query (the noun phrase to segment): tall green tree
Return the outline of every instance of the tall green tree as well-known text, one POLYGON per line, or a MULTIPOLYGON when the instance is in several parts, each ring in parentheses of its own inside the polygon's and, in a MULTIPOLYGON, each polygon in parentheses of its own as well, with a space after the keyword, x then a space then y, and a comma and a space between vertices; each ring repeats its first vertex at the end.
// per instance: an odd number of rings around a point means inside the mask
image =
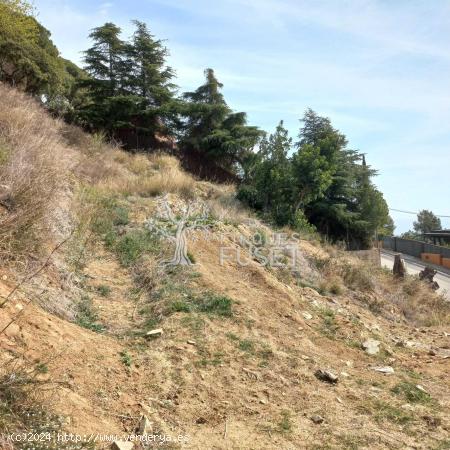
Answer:
POLYGON ((296 227, 305 221, 303 210, 306 205, 320 197, 329 185, 331 181, 331 174, 328 163, 316 147, 310 144, 304 144, 292 156, 293 142, 281 121, 273 134, 262 140, 257 157, 253 162, 254 166, 240 188, 238 196, 254 207, 262 211, 278 225, 289 225, 296 227))
POLYGON ((126 76, 130 68, 124 58, 126 54, 126 46, 124 41, 120 37, 121 29, 113 23, 105 23, 105 24, 92 30, 88 37, 93 41, 92 47, 85 51, 84 61, 86 72, 92 77, 85 83, 90 89, 91 96, 96 100, 107 97, 113 97, 124 93, 126 76))
POLYGON ((303 209, 312 202, 322 197, 332 183, 335 166, 320 152, 320 148, 311 144, 307 143, 300 146, 292 158, 292 166, 295 189, 294 199, 296 202, 296 209, 303 209))
POLYGON ((182 128, 181 147, 184 151, 195 151, 204 158, 206 164, 215 164, 234 173, 241 172, 253 149, 264 133, 256 127, 248 126, 246 114, 242 112, 233 113, 226 102, 221 91, 223 86, 216 77, 212 69, 205 69, 206 82, 194 91, 185 93, 183 97, 185 104, 183 114, 186 119, 182 128))
POLYGON ((131 69, 127 82, 129 88, 131 92, 145 100, 147 106, 152 106, 159 107, 168 102, 173 98, 175 86, 172 81, 175 74, 171 67, 166 65, 166 61, 168 54, 168 50, 163 44, 161 40, 157 40, 150 32, 146 24, 136 20, 133 23, 136 29, 127 48, 127 52, 128 64, 131 69))
POLYGON ((110 136, 122 141, 127 148, 147 147, 155 143, 155 134, 159 131, 168 131, 164 125, 165 119, 173 114, 167 106, 173 99, 175 86, 172 81, 175 72, 166 64, 167 50, 160 41, 155 39, 144 22, 134 21, 135 31, 129 42, 121 39, 121 29, 111 22, 93 30, 90 35, 94 45, 85 52, 85 70, 91 76, 80 84, 86 90, 90 100, 80 108, 80 117, 85 126, 92 129, 100 129, 106 131, 110 136))
POLYGON ((50 32, 43 27, 33 16, 34 10, 29 2, 22 0, 0 0, 0 80, 23 90, 33 95, 41 97, 47 102, 56 96, 65 96, 67 87, 72 81, 71 74, 67 71, 63 60, 59 55, 57 48, 50 39, 50 32))
POLYGON ((329 119, 320 116, 311 110, 306 110, 295 151, 291 155, 292 143, 282 122, 277 128, 276 132, 261 143, 259 151, 238 194, 240 198, 269 216, 279 225, 290 225, 297 228, 304 227, 307 219, 317 229, 332 239, 345 241, 349 247, 360 248, 369 246, 373 237, 378 232, 387 232, 392 225, 387 205, 381 193, 376 189, 371 180, 376 172, 366 164, 364 156, 353 150, 347 148, 347 138, 332 126, 329 119))
POLYGON ((125 58, 126 54, 126 44, 120 37, 121 29, 112 23, 107 23, 92 30, 89 36, 93 43, 92 47, 85 51, 84 62, 84 69, 90 77, 81 81, 81 87, 85 89, 88 95, 88 101, 79 109, 79 119, 84 126, 92 130, 102 129, 112 136, 115 130, 125 122, 128 115, 128 108, 124 108, 122 96, 127 94, 126 90, 126 78, 130 69, 125 58))
POLYGON ((419 212, 417 216, 417 220, 413 224, 414 231, 418 234, 422 234, 430 232, 436 230, 442 229, 441 219, 435 215, 432 211, 423 209, 419 212))
POLYGON ((132 115, 129 121, 129 127, 133 128, 138 143, 140 134, 143 138, 153 137, 159 132, 165 135, 173 135, 179 103, 174 98, 176 86, 173 82, 175 74, 172 68, 165 63, 169 53, 161 40, 157 40, 151 33, 145 23, 138 21, 132 21, 136 29, 130 41, 127 45, 127 64, 130 68, 127 80, 127 89, 130 94, 128 98, 132 115), (132 110, 137 108, 137 112, 132 110))
POLYGON ((292 216, 292 168, 290 163, 289 156, 292 146, 292 139, 288 136, 288 132, 281 121, 273 134, 262 140, 258 154, 259 162, 253 175, 254 204, 260 209, 270 216, 275 223, 282 225, 289 223, 292 216))
POLYGON ((362 163, 360 167, 360 172, 357 189, 357 201, 359 205, 360 217, 365 223, 367 239, 366 245, 370 244, 369 239, 375 235, 381 236, 388 235, 392 235, 395 227, 392 219, 389 215, 389 209, 382 193, 376 188, 371 179, 377 173, 366 164, 365 155, 362 155, 362 163))
POLYGON ((356 202, 357 166, 359 156, 357 152, 347 148, 347 140, 345 136, 333 127, 329 119, 320 116, 309 108, 302 119, 303 124, 299 134, 299 146, 311 145, 317 149, 319 155, 325 158, 329 165, 329 173, 332 174, 332 179, 327 188, 317 200, 313 201, 305 208, 308 219, 323 233, 333 239, 340 239, 348 241, 350 237, 357 239, 356 234, 360 235, 356 202))

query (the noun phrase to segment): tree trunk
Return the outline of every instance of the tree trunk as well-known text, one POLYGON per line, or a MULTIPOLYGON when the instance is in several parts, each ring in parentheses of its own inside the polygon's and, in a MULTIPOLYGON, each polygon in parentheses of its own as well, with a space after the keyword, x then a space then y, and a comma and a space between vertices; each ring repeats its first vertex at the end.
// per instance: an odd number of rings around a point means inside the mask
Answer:
POLYGON ((393 271, 394 276, 398 278, 404 278, 406 273, 406 270, 404 262, 400 254, 396 254, 394 258, 394 262, 393 271))

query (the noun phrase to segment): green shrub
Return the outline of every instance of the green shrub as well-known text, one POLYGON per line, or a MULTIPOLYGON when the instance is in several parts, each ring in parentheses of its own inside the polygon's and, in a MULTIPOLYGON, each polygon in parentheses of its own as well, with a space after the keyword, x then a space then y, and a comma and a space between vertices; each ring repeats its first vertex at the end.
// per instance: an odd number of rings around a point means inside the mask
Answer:
POLYGON ((198 311, 220 316, 227 317, 232 317, 232 300, 226 296, 214 294, 214 293, 209 292, 196 299, 197 309, 198 311))
POLYGON ((119 205, 116 199, 111 197, 104 197, 96 198, 96 193, 91 193, 91 197, 95 197, 90 201, 93 201, 97 208, 96 215, 92 223, 92 230, 98 234, 104 235, 111 231, 114 226, 125 225, 129 223, 128 214, 128 210, 123 206, 119 205))
POLYGON ((253 341, 246 339, 242 339, 244 340, 240 340, 239 345, 239 349, 245 352, 247 352, 251 353, 254 351, 255 347, 255 345, 253 341))
POLYGON ((319 311, 319 313, 322 317, 322 324, 320 330, 325 336, 331 339, 335 339, 338 329, 339 331, 339 325, 337 324, 335 315, 334 311, 328 308, 324 308, 319 311))
POLYGON ((291 415, 289 411, 284 410, 281 414, 281 419, 278 425, 279 431, 287 433, 292 431, 292 426, 291 415))
POLYGON ((178 300, 172 301, 170 308, 171 312, 196 312, 207 313, 213 315, 225 317, 232 317, 232 300, 225 296, 215 294, 211 292, 208 292, 197 294, 192 293, 186 294, 185 298, 178 300))
POLYGON ((103 332, 105 328, 98 322, 98 316, 96 312, 93 307, 91 298, 87 296, 82 296, 78 304, 78 310, 76 316, 76 323, 84 328, 97 332, 103 332))
POLYGON ((159 246, 159 241, 150 231, 141 229, 143 230, 132 230, 123 236, 118 238, 114 246, 114 249, 122 265, 128 267, 134 264, 145 252, 155 252, 159 246))
POLYGON ((98 285, 96 289, 100 296, 105 297, 109 297, 111 290, 110 286, 106 285, 98 285))
POLYGON ((403 396, 408 402, 413 403, 418 403, 425 404, 431 402, 432 399, 430 395, 417 387, 417 385, 406 381, 402 381, 395 386, 392 390, 394 394, 403 396))
POLYGON ((187 312, 185 313, 191 312, 192 308, 192 306, 188 303, 182 300, 175 300, 171 305, 171 310, 174 312, 187 312))
POLYGON ((375 413, 375 420, 378 422, 382 422, 386 420, 399 425, 404 425, 408 423, 413 420, 412 416, 402 409, 391 405, 385 402, 380 400, 376 400, 373 405, 375 413))
POLYGON ((131 367, 132 363, 132 357, 125 351, 121 351, 119 354, 121 358, 121 362, 127 367, 131 367))

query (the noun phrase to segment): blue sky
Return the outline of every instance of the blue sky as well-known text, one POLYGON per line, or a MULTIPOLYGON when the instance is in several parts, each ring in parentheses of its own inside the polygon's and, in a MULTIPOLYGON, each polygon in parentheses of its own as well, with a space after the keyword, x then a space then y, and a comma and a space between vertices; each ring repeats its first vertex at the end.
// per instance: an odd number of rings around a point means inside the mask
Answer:
MULTIPOLYGON (((390 207, 412 211, 428 208, 439 214, 450 215, 450 2, 446 0, 218 0, 139 0, 96 2, 81 0, 35 0, 39 20, 52 32, 53 39, 64 57, 80 63, 81 51, 89 47, 88 32, 92 28, 111 20, 122 28, 126 37, 132 33, 131 19, 146 21, 157 38, 166 39, 171 53, 170 62, 177 72, 180 91, 191 90, 202 83, 204 67, 212 67, 223 84, 225 97, 231 108, 248 112, 249 122, 270 132, 282 118, 294 137, 298 132, 299 120, 307 106, 330 117, 334 125, 347 135, 351 147, 366 153, 368 163, 380 171, 375 183, 383 192, 390 207)), ((392 212, 399 233, 410 228, 415 217, 392 212)), ((443 219, 443 225, 450 228, 450 219, 443 219)))

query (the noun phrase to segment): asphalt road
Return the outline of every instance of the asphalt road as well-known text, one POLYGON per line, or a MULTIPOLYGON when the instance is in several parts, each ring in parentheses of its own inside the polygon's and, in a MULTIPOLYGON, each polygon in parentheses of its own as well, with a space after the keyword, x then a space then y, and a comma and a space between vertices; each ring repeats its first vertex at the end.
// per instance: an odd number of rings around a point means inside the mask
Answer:
MULTIPOLYGON (((440 287, 438 292, 444 294, 450 301, 450 271, 446 271, 445 269, 441 270, 438 269, 438 273, 435 275, 434 280, 438 283, 440 287)), ((415 275, 419 273, 426 265, 419 259, 415 258, 411 256, 402 254, 408 274, 415 275)), ((393 268, 394 260, 394 255, 395 254, 381 250, 381 266, 391 269, 393 268)))

